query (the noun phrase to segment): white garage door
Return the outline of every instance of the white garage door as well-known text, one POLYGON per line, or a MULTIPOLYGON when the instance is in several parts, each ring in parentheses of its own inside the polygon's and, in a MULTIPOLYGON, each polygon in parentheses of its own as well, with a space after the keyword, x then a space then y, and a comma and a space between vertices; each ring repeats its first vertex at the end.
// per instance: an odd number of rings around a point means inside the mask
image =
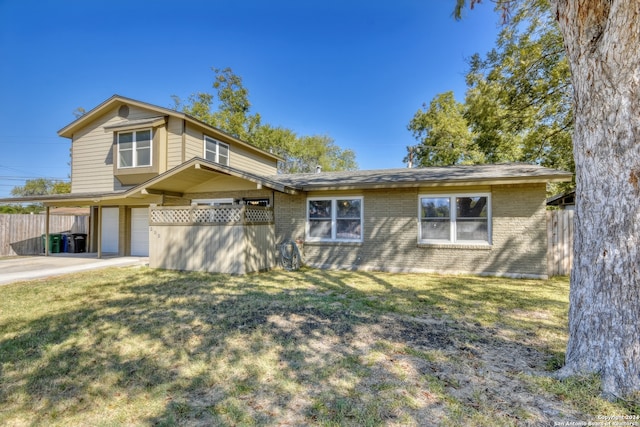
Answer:
POLYGON ((101 235, 102 239, 101 250, 104 253, 118 253, 119 218, 119 209, 117 208, 102 208, 102 222, 101 235))
POLYGON ((131 208, 131 256, 149 256, 149 231, 148 212, 148 208, 131 208))

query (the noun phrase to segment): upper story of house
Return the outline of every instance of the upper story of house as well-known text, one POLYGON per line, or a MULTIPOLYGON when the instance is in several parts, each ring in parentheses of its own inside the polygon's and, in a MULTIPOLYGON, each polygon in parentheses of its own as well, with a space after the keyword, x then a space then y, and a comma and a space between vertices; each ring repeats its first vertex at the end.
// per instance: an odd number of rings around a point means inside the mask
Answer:
POLYGON ((277 172, 278 157, 227 134, 184 113, 115 95, 60 130, 58 135, 71 139, 72 158, 71 169, 72 193, 107 192, 125 190, 155 177, 191 159, 198 157, 226 166, 263 175, 271 175, 277 172))

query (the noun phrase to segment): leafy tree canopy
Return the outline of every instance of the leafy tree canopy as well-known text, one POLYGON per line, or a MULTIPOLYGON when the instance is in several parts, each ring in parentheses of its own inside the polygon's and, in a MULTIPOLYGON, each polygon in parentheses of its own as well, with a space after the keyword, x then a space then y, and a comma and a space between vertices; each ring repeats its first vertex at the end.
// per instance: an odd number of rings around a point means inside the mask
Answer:
POLYGON ((477 163, 524 162, 573 171, 574 167, 571 138, 573 129, 572 94, 569 68, 560 31, 552 15, 548 0, 532 0, 512 3, 499 2, 497 6, 503 14, 509 13, 509 17, 497 39, 495 48, 484 56, 476 54, 471 57, 466 78, 467 88, 464 104, 456 104, 451 92, 436 95, 427 110, 418 110, 407 127, 420 143, 412 148, 420 165, 477 163), (435 155, 434 150, 442 151, 448 148, 452 153, 435 155), (443 134, 452 140, 443 144, 443 134))
POLYGON ((473 135, 464 116, 464 105, 454 100, 454 95, 451 91, 437 95, 431 102, 429 106, 423 103, 423 109, 417 111, 407 128, 412 131, 413 135, 420 143, 416 150, 417 164, 421 166, 434 166, 460 164, 484 163, 484 155, 474 144, 473 135))
MULTIPOLYGON (((44 178, 30 179, 25 181, 25 185, 14 187, 11 191, 12 196, 22 197, 57 194, 63 194, 70 193, 71 189, 71 182, 57 181, 44 178)), ((12 214, 38 213, 43 211, 44 207, 40 204, 23 205, 19 204, 6 205, 0 206, 0 213, 12 214)))
POLYGON ((222 130, 240 139, 247 141, 260 148, 278 155, 284 159, 279 166, 279 172, 284 173, 313 172, 318 165, 325 171, 350 170, 358 169, 353 150, 339 148, 331 137, 324 135, 300 136, 290 129, 262 123, 262 117, 259 113, 252 114, 247 89, 243 86, 241 77, 234 74, 230 68, 221 69, 212 68, 215 75, 213 86, 215 93, 201 92, 190 95, 185 102, 173 95, 174 108, 222 130))
POLYGON ((55 181, 50 179, 42 178, 32 179, 26 180, 24 186, 16 186, 11 191, 12 196, 18 196, 23 197, 40 195, 61 194, 70 193, 71 189, 71 185, 70 182, 55 181))
POLYGON ((25 206, 18 204, 11 204, 9 205, 0 205, 0 214, 22 214, 39 213, 43 211, 44 207, 39 204, 32 204, 25 206))

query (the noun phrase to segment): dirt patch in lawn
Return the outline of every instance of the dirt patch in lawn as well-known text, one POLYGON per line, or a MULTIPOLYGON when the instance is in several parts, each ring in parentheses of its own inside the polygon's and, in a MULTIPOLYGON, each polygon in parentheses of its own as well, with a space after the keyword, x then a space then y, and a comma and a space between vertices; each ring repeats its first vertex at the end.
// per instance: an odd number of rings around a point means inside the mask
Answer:
POLYGON ((582 419, 581 415, 552 396, 539 394, 539 389, 534 393, 530 384, 524 380, 523 376, 545 376, 549 374, 545 369, 550 356, 534 348, 530 343, 513 341, 503 336, 503 331, 496 328, 487 329, 478 324, 449 321, 435 321, 431 319, 388 316, 383 322, 384 339, 436 356, 422 360, 409 353, 398 358, 414 365, 419 373, 429 375, 439 380, 445 394, 455 399, 463 406, 477 409, 483 413, 489 413, 519 425, 526 424, 544 424, 567 419, 582 419))
MULTIPOLYGON (((552 395, 543 394, 527 380, 528 376, 548 376, 546 368, 551 355, 535 348, 532 342, 513 341, 510 331, 484 327, 479 324, 433 318, 390 314, 362 317, 341 309, 334 312, 320 311, 309 307, 286 313, 267 315, 265 325, 270 334, 295 342, 302 354, 297 380, 307 385, 275 419, 284 424, 298 425, 314 421, 343 424, 371 421, 383 420, 385 425, 550 425, 560 421, 585 420, 584 416, 552 395), (370 393, 377 390, 379 402, 363 406, 361 397, 370 393), (343 393, 336 396, 336 381, 345 381, 343 393), (324 407, 314 410, 320 401, 324 407), (349 407, 340 409, 341 402, 349 407), (329 375, 332 381, 322 381, 329 375)), ((264 396, 258 407, 274 407, 268 396, 264 396)), ((282 367, 285 371, 289 362, 283 361, 282 367)), ((339 308, 334 302, 330 308, 339 308)))

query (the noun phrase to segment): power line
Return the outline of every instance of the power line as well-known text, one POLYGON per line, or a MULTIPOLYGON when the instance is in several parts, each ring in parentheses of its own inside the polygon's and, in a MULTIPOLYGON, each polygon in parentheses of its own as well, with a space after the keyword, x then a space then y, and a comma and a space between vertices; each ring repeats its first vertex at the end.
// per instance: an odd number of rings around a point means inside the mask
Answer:
POLYGON ((0 180, 9 181, 21 181, 32 180, 43 179, 53 181, 65 181, 69 179, 67 178, 51 177, 17 177, 4 176, 0 176, 0 180))

